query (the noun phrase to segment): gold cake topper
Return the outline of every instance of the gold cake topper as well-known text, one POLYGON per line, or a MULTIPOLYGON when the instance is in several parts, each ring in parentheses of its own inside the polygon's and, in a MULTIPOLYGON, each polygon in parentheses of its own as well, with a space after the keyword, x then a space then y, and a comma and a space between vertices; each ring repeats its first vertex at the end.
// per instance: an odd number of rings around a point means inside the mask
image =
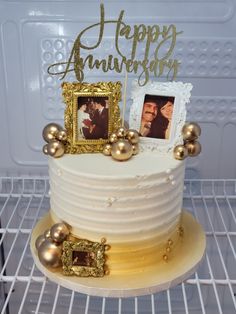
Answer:
POLYGON ((118 19, 105 20, 105 14, 104 5, 100 4, 100 21, 87 27, 80 32, 74 43, 69 59, 65 62, 56 63, 49 66, 48 73, 52 75, 61 75, 62 80, 69 72, 74 71, 77 79, 81 83, 84 79, 84 70, 86 66, 90 69, 101 69, 104 73, 110 71, 114 71, 121 74, 124 70, 129 73, 139 74, 138 80, 139 86, 143 86, 149 81, 150 73, 157 77, 165 74, 170 81, 176 79, 180 62, 172 57, 173 52, 176 44, 176 37, 183 32, 178 32, 174 24, 161 26, 157 25, 147 26, 143 24, 136 24, 132 27, 123 21, 124 13, 124 9, 120 13, 118 19), (112 24, 116 25, 115 37, 114 35, 116 55, 110 54, 102 59, 98 59, 91 53, 84 57, 82 55, 82 51, 91 51, 101 47, 104 36, 106 25, 110 26, 112 24), (99 35, 96 43, 90 46, 86 45, 82 42, 88 31, 95 29, 99 27, 99 35), (126 40, 128 44, 131 44, 131 51, 129 56, 123 53, 119 44, 120 40, 126 40), (144 56, 142 60, 137 59, 137 48, 142 45, 145 45, 144 52, 144 56), (60 65, 65 66, 61 72, 55 69, 60 65), (154 45, 153 57, 150 57, 150 48, 154 45))

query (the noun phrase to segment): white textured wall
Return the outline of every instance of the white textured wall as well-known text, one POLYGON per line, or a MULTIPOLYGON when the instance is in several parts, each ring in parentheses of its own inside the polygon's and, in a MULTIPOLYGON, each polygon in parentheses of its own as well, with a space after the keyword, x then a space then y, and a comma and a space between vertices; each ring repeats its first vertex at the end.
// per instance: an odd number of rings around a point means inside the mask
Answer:
MULTIPOLYGON (((0 127, 0 165, 1 173, 8 174, 45 174, 47 170, 46 165, 46 159, 41 152, 43 141, 41 137, 42 127, 52 121, 57 121, 62 124, 64 108, 61 98, 60 86, 61 82, 57 77, 50 77, 46 71, 48 65, 55 62, 63 61, 67 58, 77 34, 85 27, 98 21, 99 15, 99 1, 62 1, 22 1, 0 0, 0 127)), ((199 178, 229 178, 236 177, 236 70, 236 42, 235 31, 236 27, 235 0, 190 0, 182 1, 178 0, 154 1, 106 1, 105 2, 106 17, 117 17, 121 9, 125 9, 125 22, 132 25, 136 23, 155 24, 176 24, 178 30, 183 30, 184 34, 179 37, 175 55, 182 63, 177 79, 194 84, 192 100, 188 112, 189 119, 197 121, 202 125, 203 133, 201 140, 203 148, 203 152, 200 157, 189 160, 187 174, 199 178)), ((108 52, 113 48, 112 29, 106 33, 103 49, 108 52)), ((87 80, 93 81, 102 80, 101 75, 90 72, 86 76, 87 80)), ((117 80, 123 77, 113 73, 106 75, 106 79, 117 80)), ((95 36, 92 32, 87 42, 92 41, 95 36)), ((71 74, 66 80, 74 80, 71 74)), ((130 74, 129 78, 130 82, 134 77, 130 74)))

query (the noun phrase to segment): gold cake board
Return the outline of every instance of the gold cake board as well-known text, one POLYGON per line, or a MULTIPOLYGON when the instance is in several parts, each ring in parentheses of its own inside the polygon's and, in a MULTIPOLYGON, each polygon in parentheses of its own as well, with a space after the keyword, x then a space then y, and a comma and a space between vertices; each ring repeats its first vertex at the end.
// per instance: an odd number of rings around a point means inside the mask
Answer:
POLYGON ((200 262, 204 256, 206 245, 206 240, 204 232, 201 226, 190 213, 184 211, 182 218, 182 225, 184 229, 184 236, 180 245, 168 262, 161 261, 146 271, 141 273, 134 274, 114 275, 110 274, 101 278, 88 278, 65 276, 58 270, 50 270, 43 266, 39 260, 35 246, 35 241, 40 234, 43 234, 46 229, 50 228, 52 224, 50 215, 46 214, 36 225, 32 232, 31 241, 30 246, 34 261, 39 270, 52 281, 62 286, 78 292, 90 295, 105 297, 130 297, 150 294, 159 292, 170 288, 184 281, 195 272, 200 262))

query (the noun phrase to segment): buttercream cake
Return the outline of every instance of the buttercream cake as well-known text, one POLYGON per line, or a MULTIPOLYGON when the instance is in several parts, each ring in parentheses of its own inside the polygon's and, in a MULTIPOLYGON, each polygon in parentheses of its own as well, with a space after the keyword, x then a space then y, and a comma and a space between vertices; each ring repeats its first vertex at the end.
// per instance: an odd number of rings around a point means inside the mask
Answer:
POLYGON ((112 275, 128 272, 142 272, 156 264, 171 257, 172 252, 178 244, 181 222, 182 202, 185 162, 174 159, 172 154, 165 153, 159 154, 153 154, 149 152, 143 152, 125 162, 118 162, 101 154, 95 154, 65 155, 61 158, 49 158, 51 217, 54 222, 63 221, 71 225, 71 234, 80 238, 95 241, 105 238, 110 247, 106 264, 112 275))

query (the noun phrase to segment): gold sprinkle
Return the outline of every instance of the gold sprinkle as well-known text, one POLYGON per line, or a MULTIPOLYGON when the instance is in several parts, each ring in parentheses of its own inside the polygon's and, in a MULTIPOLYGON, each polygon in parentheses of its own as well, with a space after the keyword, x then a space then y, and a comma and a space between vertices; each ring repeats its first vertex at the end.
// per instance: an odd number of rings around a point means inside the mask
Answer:
POLYGON ((168 242, 167 242, 169 246, 173 245, 173 241, 170 239, 168 239, 168 242))
POLYGON ((105 244, 107 240, 106 239, 104 236, 102 239, 101 237, 101 244, 105 244))
POLYGON ((168 260, 168 255, 164 254, 163 256, 163 260, 167 262, 168 260))
POLYGON ((171 247, 168 246, 166 249, 166 252, 169 253, 171 252, 171 247))

